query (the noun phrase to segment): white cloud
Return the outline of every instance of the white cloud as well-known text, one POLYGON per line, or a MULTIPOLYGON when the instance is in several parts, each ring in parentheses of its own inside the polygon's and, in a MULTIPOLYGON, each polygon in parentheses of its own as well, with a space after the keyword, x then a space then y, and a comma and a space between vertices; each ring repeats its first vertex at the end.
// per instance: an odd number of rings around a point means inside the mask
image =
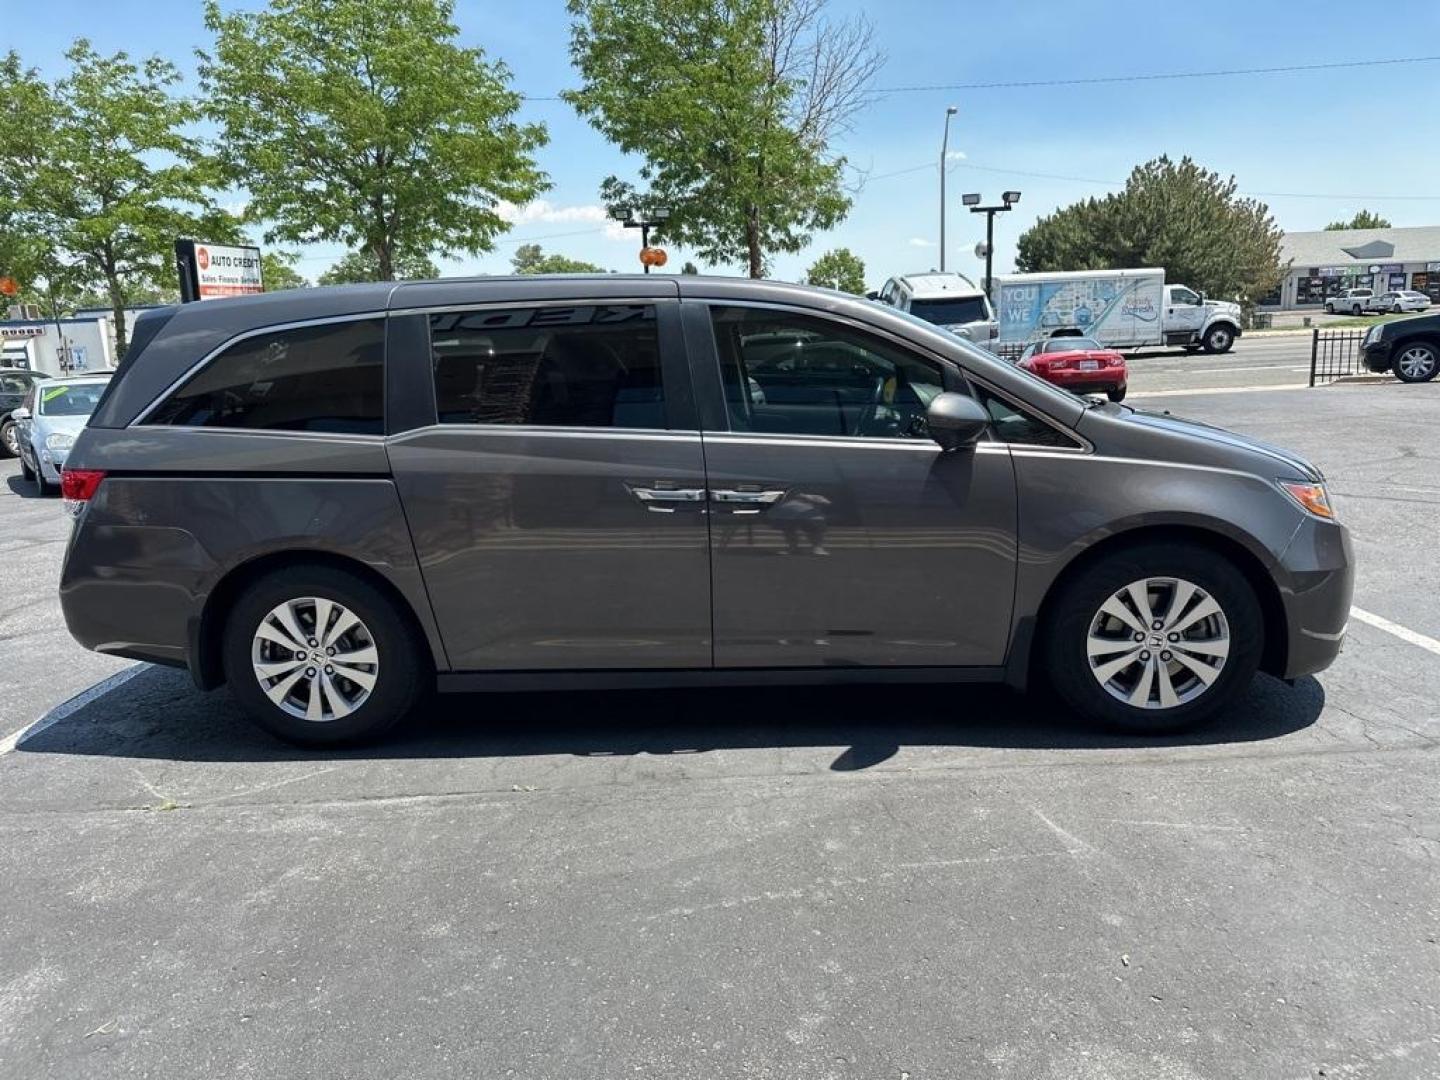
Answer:
POLYGON ((967 156, 965 152, 960 150, 949 150, 946 155, 946 159, 950 161, 957 161, 966 160, 967 156))
POLYGON ((920 248, 929 248, 937 246, 935 242, 919 237, 911 237, 908 242, 909 246, 920 248))
POLYGON ((496 212, 504 220, 515 225, 522 225, 534 222, 551 223, 587 223, 602 224, 608 220, 604 207, 595 204, 564 206, 554 204, 544 199, 538 199, 522 205, 518 205, 502 200, 496 205, 496 212))

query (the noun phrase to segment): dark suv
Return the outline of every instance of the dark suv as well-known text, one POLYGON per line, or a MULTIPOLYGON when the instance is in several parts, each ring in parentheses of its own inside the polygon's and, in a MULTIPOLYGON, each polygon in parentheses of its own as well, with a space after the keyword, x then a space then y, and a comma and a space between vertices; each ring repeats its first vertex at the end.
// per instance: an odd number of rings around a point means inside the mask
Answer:
POLYGON ((63 488, 76 519, 60 586, 68 626, 81 644, 108 653, 187 667, 202 689, 225 683, 262 725, 287 739, 318 744, 370 736, 404 716, 425 689, 1000 680, 1020 688, 1042 670, 1075 709, 1101 723, 1155 731, 1195 723, 1232 703, 1258 668, 1287 679, 1325 668, 1341 648, 1353 577, 1348 532, 1334 521, 1320 472, 1295 455, 1211 428, 1069 394, 905 313, 835 293, 753 280, 607 276, 496 278, 313 289, 169 308, 140 316, 134 345, 68 460, 63 488))

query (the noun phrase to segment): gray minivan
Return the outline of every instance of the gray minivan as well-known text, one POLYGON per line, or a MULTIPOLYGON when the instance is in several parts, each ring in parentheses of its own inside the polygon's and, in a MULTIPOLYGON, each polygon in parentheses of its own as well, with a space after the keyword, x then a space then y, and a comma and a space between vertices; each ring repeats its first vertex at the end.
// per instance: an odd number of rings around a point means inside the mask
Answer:
POLYGON ((744 279, 609 276, 460 279, 311 289, 173 307, 141 315, 129 353, 68 459, 62 487, 75 521, 60 586, 68 627, 87 648, 187 668, 200 688, 227 685, 260 724, 285 739, 316 745, 369 737, 400 720, 427 689, 1001 680, 1022 689, 1041 671, 1076 711, 1101 724, 1154 732, 1195 724, 1231 704, 1259 669, 1288 680, 1327 667, 1342 646, 1352 589, 1351 548, 1316 468, 1293 454, 1200 424, 1070 395, 917 318, 840 293, 744 279))

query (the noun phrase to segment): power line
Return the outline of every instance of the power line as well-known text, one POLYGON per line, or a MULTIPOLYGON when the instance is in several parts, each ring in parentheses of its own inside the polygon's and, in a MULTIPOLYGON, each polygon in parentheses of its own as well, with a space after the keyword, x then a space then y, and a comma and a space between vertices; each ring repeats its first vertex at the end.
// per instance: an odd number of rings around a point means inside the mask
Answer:
MULTIPOLYGON (((948 91, 969 91, 1090 85, 1198 79, 1255 75, 1273 75, 1360 68, 1440 62, 1440 55, 1258 67, 1179 72, 1133 73, 1081 78, 916 85, 881 87, 868 92, 873 95, 948 91)), ((522 99, 528 101, 562 101, 560 95, 536 95, 520 94, 522 99)))
POLYGON ((961 91, 1068 86, 1259 75, 1284 74, 1329 70, 1425 63, 1440 61, 1440 56, 1423 56, 1353 61, 1183 72, 1128 74, 1082 78, 947 84, 914 85, 878 88, 872 92, 878 94, 908 92, 961 91))

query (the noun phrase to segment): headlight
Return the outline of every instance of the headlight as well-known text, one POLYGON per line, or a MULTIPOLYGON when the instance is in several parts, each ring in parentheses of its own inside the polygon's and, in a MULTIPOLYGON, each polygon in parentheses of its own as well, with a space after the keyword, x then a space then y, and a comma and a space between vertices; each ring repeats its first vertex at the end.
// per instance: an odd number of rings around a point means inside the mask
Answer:
POLYGON ((1368 330, 1364 339, 1364 344, 1369 344, 1377 340, 1381 335, 1383 324, 1376 323, 1368 330))
POLYGON ((75 437, 69 433, 57 432, 49 435, 45 441, 45 448, 53 453, 62 453, 69 450, 75 442, 75 437))
POLYGON ((1285 480, 1279 480, 1279 485, 1293 500, 1309 513, 1327 520, 1334 520, 1335 516, 1326 487, 1323 483, 1304 482, 1285 480))

